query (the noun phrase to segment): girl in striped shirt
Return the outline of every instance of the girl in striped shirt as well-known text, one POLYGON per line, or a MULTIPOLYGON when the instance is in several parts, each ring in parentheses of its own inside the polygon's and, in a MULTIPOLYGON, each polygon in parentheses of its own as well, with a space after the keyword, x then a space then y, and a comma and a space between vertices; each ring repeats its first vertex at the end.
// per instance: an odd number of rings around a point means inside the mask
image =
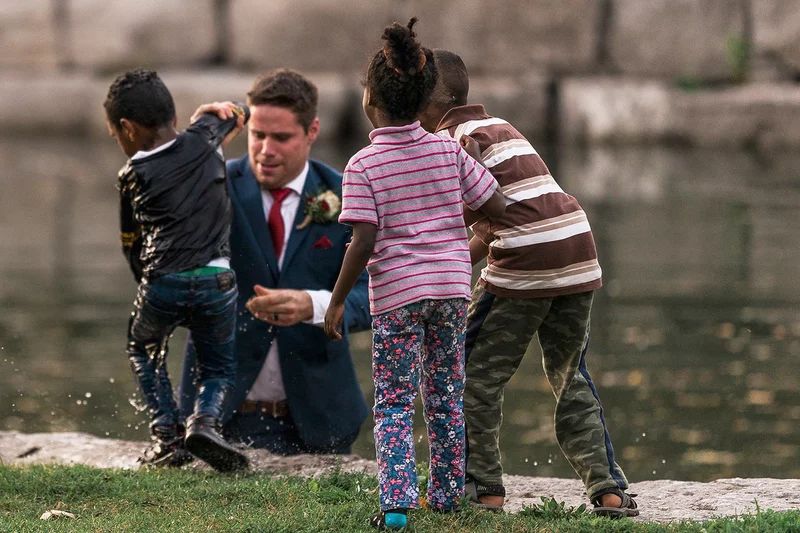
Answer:
POLYGON ((339 221, 353 225, 353 235, 324 321, 327 334, 339 339, 345 299, 365 265, 370 276, 370 303, 373 320, 373 359, 375 438, 379 477, 381 511, 371 521, 377 528, 405 528, 407 509, 417 507, 419 498, 414 457, 413 427, 414 401, 421 371, 423 400, 430 447, 430 474, 426 499, 430 508, 441 511, 453 510, 464 493, 464 424, 462 411, 465 317, 470 293, 471 267, 464 215, 502 216, 506 204, 492 175, 470 158, 457 141, 440 138, 423 130, 415 117, 426 105, 438 78, 432 53, 417 42, 413 31, 414 19, 405 28, 396 22, 383 31, 384 48, 375 53, 367 71, 363 107, 375 129, 370 134, 371 144, 353 156, 345 169, 343 183, 343 206, 339 221))

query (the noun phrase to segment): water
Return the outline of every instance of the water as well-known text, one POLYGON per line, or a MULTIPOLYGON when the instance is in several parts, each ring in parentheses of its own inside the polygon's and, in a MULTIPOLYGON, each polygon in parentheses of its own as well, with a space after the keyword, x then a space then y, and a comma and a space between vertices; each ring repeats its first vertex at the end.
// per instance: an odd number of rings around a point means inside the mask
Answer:
MULTIPOLYGON (((588 363, 600 391, 618 459, 632 481, 662 478, 702 480, 734 476, 800 477, 800 312, 800 247, 797 236, 800 225, 800 155, 780 154, 759 157, 748 153, 681 149, 632 147, 624 148, 564 149, 544 154, 563 187, 580 199, 593 224, 606 286, 597 294, 588 363)), ((124 353, 125 327, 135 287, 118 247, 115 174, 123 159, 111 140, 26 138, 0 140, 2 191, 0 198, 0 412, 0 429, 26 431, 84 431, 102 436, 146 439, 146 419, 128 403, 135 390, 124 353)), ((553 438, 553 397, 542 374, 538 351, 533 348, 507 390, 501 445, 507 473, 569 477, 574 476, 553 438)), ((368 333, 354 337, 356 369, 366 394, 370 397, 368 333)), ((320 147, 319 156, 341 167, 351 150, 320 147)), ((365 425, 354 451, 373 457, 370 423, 365 425)), ((172 341, 171 370, 177 377, 184 335, 178 333, 172 341)))

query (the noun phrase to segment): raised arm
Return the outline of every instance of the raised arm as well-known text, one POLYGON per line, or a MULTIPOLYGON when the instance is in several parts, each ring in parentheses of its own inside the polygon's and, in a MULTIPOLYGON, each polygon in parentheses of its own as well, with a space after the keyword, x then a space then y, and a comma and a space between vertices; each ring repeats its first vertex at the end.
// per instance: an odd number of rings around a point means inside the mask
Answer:
POLYGON ((199 126, 207 128, 211 133, 211 142, 216 146, 225 146, 240 133, 250 116, 249 108, 245 104, 228 101, 226 102, 215 102, 208 104, 204 104, 197 108, 190 119, 191 126, 199 126))

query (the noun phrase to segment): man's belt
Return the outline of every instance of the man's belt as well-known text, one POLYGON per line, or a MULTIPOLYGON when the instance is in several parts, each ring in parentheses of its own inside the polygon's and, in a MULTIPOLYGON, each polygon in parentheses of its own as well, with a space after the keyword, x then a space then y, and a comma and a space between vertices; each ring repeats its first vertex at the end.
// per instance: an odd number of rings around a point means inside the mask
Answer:
POLYGON ((238 412, 241 414, 247 414, 256 413, 269 415, 276 418, 280 418, 288 416, 289 412, 288 402, 286 400, 272 401, 258 401, 246 400, 238 407, 238 412))

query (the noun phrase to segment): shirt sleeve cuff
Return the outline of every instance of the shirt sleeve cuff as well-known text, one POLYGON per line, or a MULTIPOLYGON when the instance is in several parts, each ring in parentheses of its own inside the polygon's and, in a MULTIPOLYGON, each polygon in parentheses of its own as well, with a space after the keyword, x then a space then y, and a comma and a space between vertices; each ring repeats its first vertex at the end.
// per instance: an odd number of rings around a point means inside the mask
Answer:
POLYGON ((324 324, 325 315, 329 306, 332 294, 330 291, 322 290, 306 290, 305 292, 311 297, 313 310, 313 315, 311 319, 303 322, 304 323, 322 327, 324 324))

